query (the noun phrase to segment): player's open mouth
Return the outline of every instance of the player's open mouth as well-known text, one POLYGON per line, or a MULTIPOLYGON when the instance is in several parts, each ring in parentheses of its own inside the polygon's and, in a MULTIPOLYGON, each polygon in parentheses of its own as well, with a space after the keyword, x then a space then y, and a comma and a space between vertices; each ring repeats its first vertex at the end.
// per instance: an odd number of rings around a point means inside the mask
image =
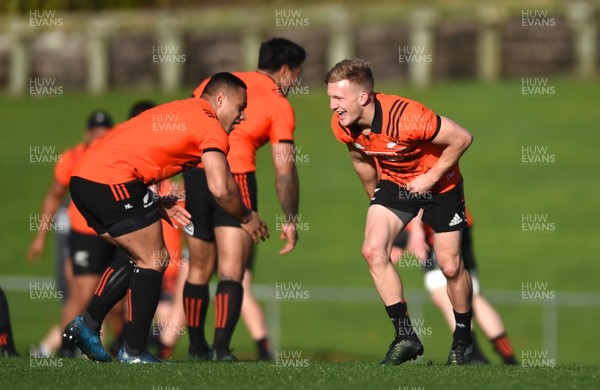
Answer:
POLYGON ((346 118, 345 117, 347 113, 344 111, 338 111, 338 115, 340 119, 346 118))

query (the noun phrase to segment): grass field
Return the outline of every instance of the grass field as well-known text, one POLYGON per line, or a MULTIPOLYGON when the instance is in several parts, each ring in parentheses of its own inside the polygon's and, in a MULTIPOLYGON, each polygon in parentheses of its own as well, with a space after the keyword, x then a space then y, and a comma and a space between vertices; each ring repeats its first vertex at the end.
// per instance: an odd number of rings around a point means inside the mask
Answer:
MULTIPOLYGON (((597 205, 600 159, 597 152, 600 112, 597 107, 599 83, 550 79, 557 92, 550 96, 522 96, 519 81, 490 85, 465 82, 439 85, 419 91, 390 83, 378 88, 416 99, 473 131, 476 141, 460 162, 465 181, 467 203, 475 216, 475 246, 481 283, 485 289, 521 291, 524 283, 543 283, 547 291, 600 293, 597 282, 600 268, 597 258, 600 209, 597 205), (522 225, 523 215, 545 217, 555 228, 551 231, 524 232, 522 225), (534 147, 538 155, 554 155, 554 163, 523 165, 523 148, 534 147)), ((311 361, 308 369, 278 369, 262 364, 236 364, 234 370, 218 364, 202 366, 176 364, 167 368, 131 368, 132 372, 147 370, 148 386, 171 386, 190 387, 195 383, 252 387, 251 377, 266 376, 263 385, 299 387, 364 387, 368 378, 380 380, 381 387, 450 387, 472 377, 483 387, 589 387, 596 369, 562 365, 599 365, 600 339, 595 335, 600 311, 583 307, 558 309, 558 368, 552 369, 477 367, 454 370, 435 365, 445 362, 451 334, 433 305, 425 304, 423 317, 432 334, 425 340, 426 360, 434 366, 414 365, 393 369, 375 367, 368 363, 380 360, 390 342, 391 332, 381 304, 315 302, 310 299, 300 302, 281 302, 281 348, 300 352, 311 361), (349 364, 329 364, 318 360, 363 361, 349 364)), ((300 283, 310 292, 310 286, 346 286, 371 287, 371 281, 360 253, 367 199, 351 167, 345 147, 335 140, 328 125, 330 117, 326 95, 321 87, 311 87, 309 95, 291 97, 297 116, 297 145, 300 157, 301 217, 305 227, 295 252, 281 258, 277 253, 281 247, 275 229, 279 208, 275 197, 269 147, 262 148, 258 158, 259 211, 272 230, 272 240, 259 246, 256 282, 265 284, 300 283)), ((4 130, 0 156, 4 177, 0 255, 1 275, 53 275, 53 243, 51 239, 41 265, 27 265, 24 252, 33 236, 29 226, 29 217, 39 212, 40 203, 52 176, 52 164, 35 165, 30 162, 32 146, 50 147, 56 154, 81 140, 86 115, 99 107, 111 112, 117 121, 123 120, 130 105, 138 99, 151 97, 159 103, 189 95, 187 90, 177 94, 114 92, 98 97, 70 93, 58 98, 19 99, 0 97, 0 113, 4 130)), ((61 383, 90 385, 84 378, 98 375, 107 384, 130 369, 116 365, 98 366, 84 362, 64 362, 65 370, 27 368, 30 360, 1 362, 1 381, 22 377, 24 372, 45 373, 31 376, 29 386, 57 387, 61 383), (83 373, 71 377, 66 372, 83 373)), ((31 300, 27 292, 8 291, 18 350, 25 354, 29 345, 39 342, 50 325, 59 320, 58 302, 31 300)), ((543 313, 540 306, 498 305, 519 358, 522 352, 543 351, 543 313)), ((251 358, 254 347, 243 326, 238 327, 232 343, 238 355, 251 358)), ((399 270, 408 289, 422 288, 422 272, 414 267, 399 270)), ((481 334, 480 342, 494 363, 499 361, 481 334)), ((175 358, 184 360, 187 340, 180 341, 175 358)))
POLYGON ((252 389, 256 388, 267 389, 397 389, 401 390, 458 389, 470 388, 477 389, 531 389, 535 388, 554 389, 596 389, 600 372, 599 368, 586 366, 562 366, 554 368, 525 368, 498 366, 451 367, 439 365, 408 364, 398 367, 383 367, 369 362, 339 363, 309 361, 305 367, 297 368, 281 367, 274 363, 239 362, 235 363, 176 363, 166 366, 126 366, 115 363, 99 364, 86 361, 54 361, 59 368, 37 367, 25 358, 3 363, 3 374, 0 378, 0 385, 7 385, 14 389, 61 389, 89 386, 92 377, 96 388, 119 388, 165 390, 178 390, 204 388, 252 389), (40 375, 32 375, 33 371, 40 375))

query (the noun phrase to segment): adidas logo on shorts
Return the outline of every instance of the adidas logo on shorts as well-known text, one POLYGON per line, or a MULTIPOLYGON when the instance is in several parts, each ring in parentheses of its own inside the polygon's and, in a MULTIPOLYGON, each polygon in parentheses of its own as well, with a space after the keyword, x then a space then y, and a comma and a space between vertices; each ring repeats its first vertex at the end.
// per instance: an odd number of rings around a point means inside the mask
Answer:
POLYGON ((449 226, 454 226, 462 222, 463 220, 456 212, 452 220, 450 221, 449 226))

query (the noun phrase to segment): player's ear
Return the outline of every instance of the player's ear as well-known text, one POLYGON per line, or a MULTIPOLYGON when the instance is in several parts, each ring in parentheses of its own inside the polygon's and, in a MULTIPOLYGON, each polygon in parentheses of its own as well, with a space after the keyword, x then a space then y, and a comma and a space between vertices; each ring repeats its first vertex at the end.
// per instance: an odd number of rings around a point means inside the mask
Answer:
POLYGON ((359 103, 363 106, 367 104, 369 100, 369 93, 367 92, 361 92, 359 95, 359 103))
POLYGON ((286 64, 285 64, 280 67, 278 72, 280 73, 282 79, 283 78, 287 78, 291 76, 291 71, 290 67, 286 64))
POLYGON ((222 107, 222 106, 225 101, 225 95, 223 92, 219 92, 216 97, 215 99, 217 106, 218 107, 222 107))

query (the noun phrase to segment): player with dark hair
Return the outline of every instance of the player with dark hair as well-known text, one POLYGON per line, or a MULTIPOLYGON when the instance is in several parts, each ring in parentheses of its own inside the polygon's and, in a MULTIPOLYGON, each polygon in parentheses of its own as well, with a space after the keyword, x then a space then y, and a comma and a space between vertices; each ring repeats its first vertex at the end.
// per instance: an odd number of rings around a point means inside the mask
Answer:
POLYGON ((129 308, 128 321, 124 342, 117 356, 118 361, 129 363, 152 363, 160 361, 146 351, 146 339, 159 299, 164 268, 169 263, 169 254, 165 246, 160 219, 167 219, 185 227, 191 222, 189 213, 170 198, 164 201, 149 190, 148 186, 177 174, 202 162, 206 171, 208 185, 218 203, 239 221, 243 229, 257 242, 269 236, 266 226, 259 218, 258 214, 245 207, 238 188, 230 172, 226 157, 229 147, 228 134, 245 118, 244 113, 247 103, 246 86, 242 80, 229 73, 216 73, 207 83, 207 92, 199 99, 186 99, 159 105, 118 126, 113 132, 89 149, 74 170, 70 187, 73 200, 90 225, 97 233, 120 246, 129 254, 136 266, 125 260, 113 263, 104 274, 86 311, 66 326, 65 336, 74 339, 83 352, 93 360, 107 361, 111 360, 99 339, 99 329, 106 314, 114 304, 126 295, 129 308))
MULTIPOLYGON (((268 361, 271 357, 264 314, 252 293, 251 286, 252 279, 251 258, 253 250, 252 241, 242 231, 238 222, 224 211, 215 201, 208 188, 203 166, 184 172, 186 195, 186 208, 192 216, 193 229, 187 229, 190 257, 189 272, 184 291, 184 301, 190 339, 189 355, 191 359, 236 360, 230 352, 230 341, 241 312, 245 314, 245 319, 251 336, 255 340, 260 359, 268 361), (204 331, 208 303, 210 299, 208 284, 217 258, 219 281, 215 298, 216 323, 213 348, 209 347, 204 331), (244 264, 247 268, 244 274, 244 264)), ((285 247, 279 253, 283 255, 294 249, 297 238, 295 223, 298 219, 299 183, 295 164, 294 143, 295 119, 293 109, 286 98, 289 88, 299 77, 302 64, 306 56, 304 49, 295 43, 283 38, 275 38, 262 43, 259 54, 258 69, 252 72, 234 73, 248 85, 248 95, 247 120, 239 126, 230 138, 231 149, 228 158, 232 172, 241 191, 246 207, 257 210, 256 157, 257 149, 270 141, 275 170, 277 195, 285 217, 281 233, 281 240, 287 240, 285 247)), ((197 96, 209 89, 203 82, 192 95, 197 96)))
POLYGON ((381 364, 400 364, 423 354, 424 348, 413 328, 409 317, 401 280, 390 258, 393 242, 406 225, 423 209, 423 218, 434 230, 434 249, 439 264, 448 284, 448 294, 453 304, 456 326, 448 360, 448 364, 469 364, 472 346, 471 333, 471 303, 472 287, 471 280, 463 265, 460 250, 461 231, 466 219, 464 207, 463 183, 458 164, 459 159, 471 144, 473 137, 468 131, 448 118, 437 115, 418 102, 399 96, 374 92, 374 79, 368 62, 360 59, 340 61, 326 75, 327 90, 333 115, 331 125, 336 138, 347 145, 355 169, 371 201, 367 215, 365 237, 362 252, 367 263, 375 286, 384 304, 395 331, 395 338, 381 364))
MULTIPOLYGON (((90 300, 100 277, 110 262, 119 256, 127 256, 113 244, 108 242, 97 235, 95 231, 88 226, 84 218, 71 201, 67 209, 69 220, 69 229, 67 242, 68 248, 68 259, 70 263, 64 272, 72 272, 72 277, 68 277, 70 293, 67 298, 63 309, 60 327, 61 329, 76 315, 82 311, 90 300)), ((85 152, 93 142, 105 136, 113 126, 113 122, 110 116, 104 111, 95 111, 88 118, 84 141, 62 153, 61 158, 56 165, 54 171, 54 180, 46 194, 42 208, 42 215, 53 217, 68 194, 70 177, 75 166, 85 152)), ((48 229, 39 229, 28 251, 28 257, 31 262, 40 257, 44 250, 48 229)), ((63 357, 75 357, 75 346, 63 337, 59 353, 63 357)))

